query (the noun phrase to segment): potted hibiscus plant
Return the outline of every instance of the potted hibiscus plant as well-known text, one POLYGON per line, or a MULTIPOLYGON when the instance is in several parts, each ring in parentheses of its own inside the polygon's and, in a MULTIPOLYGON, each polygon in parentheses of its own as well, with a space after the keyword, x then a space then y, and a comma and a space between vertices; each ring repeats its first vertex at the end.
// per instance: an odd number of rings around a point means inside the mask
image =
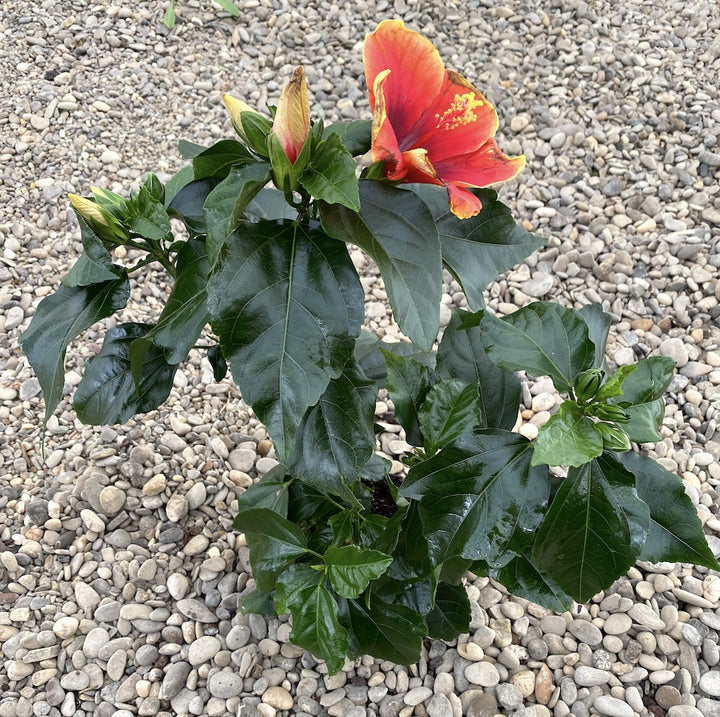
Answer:
POLYGON ((142 282, 146 264, 160 264, 171 287, 166 306, 155 323, 123 323, 107 330, 100 352, 87 362, 73 401, 79 419, 90 424, 120 424, 136 413, 153 410, 167 398, 178 366, 200 341, 219 381, 229 369, 243 397, 270 432, 279 464, 239 496, 235 527, 247 537, 254 579, 243 599, 243 610, 293 615, 292 640, 325 660, 331 673, 341 668, 345 657, 367 653, 403 664, 417 660, 424 635, 450 640, 468 629, 470 607, 462 579, 466 572, 490 576, 518 595, 560 611, 605 589, 638 560, 688 562, 718 569, 681 480, 631 446, 657 440, 664 407, 662 395, 673 374, 672 360, 654 356, 612 371, 603 358, 611 319, 598 304, 574 308, 538 301, 501 318, 486 308, 483 293, 488 283, 543 244, 517 224, 489 185, 512 179, 524 167, 524 157, 506 157, 493 139, 499 120, 490 102, 462 76, 447 70, 431 42, 394 20, 382 22, 364 41, 364 60, 372 120, 333 123, 312 120, 304 71, 297 68, 274 108, 267 115, 229 96, 224 97, 237 136, 206 148, 182 141, 179 150, 192 163, 163 184, 153 173, 128 198, 97 188, 89 198, 70 195, 80 223, 84 252, 53 294, 42 300, 21 342, 42 386, 48 418, 62 399, 65 350, 81 332, 126 306, 132 278, 142 282), (347 247, 354 244, 377 262, 394 319, 406 340, 390 343, 363 329, 364 292, 347 247), (516 432, 521 395, 521 372, 528 377, 548 376, 565 400, 533 441, 516 432), (406 470, 397 475, 376 447, 383 420, 399 423, 411 448, 405 457, 406 470), (443 267, 462 285, 469 309, 455 309, 448 325, 439 330, 443 267), (386 390, 393 412, 376 419, 377 392, 386 390), (370 162, 359 175, 356 158, 369 154, 370 162), (170 218, 180 220, 187 235, 179 238, 170 218))

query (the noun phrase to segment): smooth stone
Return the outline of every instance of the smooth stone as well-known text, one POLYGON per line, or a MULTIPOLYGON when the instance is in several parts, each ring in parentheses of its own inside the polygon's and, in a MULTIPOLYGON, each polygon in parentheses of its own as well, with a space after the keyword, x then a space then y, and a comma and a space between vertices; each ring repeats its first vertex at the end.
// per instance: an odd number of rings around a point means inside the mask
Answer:
POLYGON ((281 710, 288 710, 292 709, 294 702, 292 695, 284 688, 280 686, 271 686, 262 694, 262 702, 276 709, 281 710))
POLYGON ((167 577, 166 583, 169 594, 176 600, 181 600, 186 596, 190 586, 189 579, 184 575, 180 573, 173 573, 167 577))
POLYGON ((115 486, 106 486, 100 493, 99 498, 101 506, 105 514, 109 516, 113 516, 120 512, 124 506, 126 501, 126 496, 123 491, 115 486))
POLYGON ((630 629, 632 625, 632 620, 626 613, 616 613, 609 616, 605 621, 603 628, 604 632, 609 635, 622 635, 627 633, 630 629))
POLYGON ((498 671, 494 664, 487 662, 479 662, 468 665, 465 669, 464 674, 467 680, 471 683, 485 687, 491 687, 497 685, 500 680, 498 671))
POLYGON ((498 702, 507 710, 514 710, 520 707, 523 702, 523 695, 520 689, 515 684, 501 683, 496 686, 495 691, 495 695, 498 702))
POLYGON ((192 670, 191 666, 187 662, 178 661, 170 664, 163 678, 162 684, 158 695, 160 699, 172 700, 186 685, 188 676, 192 670))
POLYGON ((176 606, 177 610, 183 615, 199 622, 206 623, 217 622, 218 618, 205 604, 197 600, 188 598, 177 601, 176 606))
POLYGON ((432 690, 427 687, 418 687, 412 689, 404 695, 404 703, 409 706, 416 706, 423 702, 432 696, 432 690))
POLYGON ((601 714, 610 717, 633 717, 634 711, 632 707, 625 702, 612 696, 602 695, 594 699, 593 708, 601 714))
POLYGON ((720 671, 714 670, 716 671, 711 670, 702 675, 699 682, 699 688, 706 694, 712 697, 720 697, 720 671))
POLYGON ((206 635, 196 639, 190 645, 187 658, 189 663, 194 666, 200 665, 212 659, 221 649, 221 644, 220 640, 213 636, 206 635))
POLYGON ((453 713, 452 705, 446 694, 439 693, 434 695, 426 705, 426 714, 430 717, 450 717, 453 713))
POLYGON ((583 687, 588 687, 597 686, 605 684, 609 681, 611 674, 607 671, 591 667, 582 665, 577 667, 573 675, 573 678, 576 684, 583 687))
POLYGON ((568 627, 569 632, 580 641, 585 643, 591 647, 599 645, 602 641, 602 632, 593 624, 585 620, 576 619, 572 621, 568 627))
POLYGON ((243 688, 243 679, 235 672, 228 669, 224 669, 210 675, 207 682, 207 688, 212 696, 225 699, 239 694, 243 688))

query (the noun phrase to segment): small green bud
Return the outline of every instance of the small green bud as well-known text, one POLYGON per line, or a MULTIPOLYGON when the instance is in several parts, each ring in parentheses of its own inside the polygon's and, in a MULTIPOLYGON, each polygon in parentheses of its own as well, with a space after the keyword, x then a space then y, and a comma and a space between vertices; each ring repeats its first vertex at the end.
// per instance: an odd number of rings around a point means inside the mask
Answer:
POLYGON ((605 373, 602 369, 597 368, 593 368, 582 372, 576 378, 574 382, 574 391, 576 398, 579 402, 584 402, 594 398, 604 379, 605 373))
POLYGON ((605 450, 622 451, 626 451, 630 449, 630 440, 623 430, 615 424, 604 422, 599 422, 594 425, 600 433, 603 439, 603 446, 605 450))
POLYGON ((597 418, 610 421, 621 422, 625 422, 629 421, 629 417, 626 411, 621 406, 613 404, 599 404, 592 406, 591 413, 597 418))

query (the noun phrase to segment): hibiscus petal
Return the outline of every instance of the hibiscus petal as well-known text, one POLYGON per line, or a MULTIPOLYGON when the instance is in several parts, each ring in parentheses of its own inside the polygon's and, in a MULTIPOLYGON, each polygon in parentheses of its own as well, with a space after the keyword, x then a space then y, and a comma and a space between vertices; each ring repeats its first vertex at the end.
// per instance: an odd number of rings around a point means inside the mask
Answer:
POLYGON ((435 162, 441 158, 474 152, 494 136, 499 124, 496 111, 490 102, 473 86, 459 74, 448 71, 442 90, 423 118, 408 136, 407 141, 413 146, 425 147, 435 162))
POLYGON ((439 161, 433 159, 433 164, 439 176, 445 181, 467 186, 484 187, 497 183, 507 181, 515 177, 525 167, 525 157, 521 155, 517 157, 511 158, 503 154, 494 140, 490 138, 481 148, 473 152, 461 155, 446 157, 439 161))
POLYGON ((433 102, 445 80, 445 69, 439 54, 430 41, 415 32, 408 30, 400 20, 387 20, 380 23, 374 32, 366 37, 363 48, 363 58, 369 95, 370 109, 374 111, 377 97, 375 91, 376 77, 385 70, 391 71, 384 84, 386 113, 397 137, 402 139, 433 102))
POLYGON ((303 67, 297 67, 289 82, 283 90, 281 94, 272 128, 291 164, 294 164, 304 145, 310 130, 310 112, 308 92, 303 67))
POLYGON ((405 175, 405 169, 402 154, 392 125, 387 115, 384 88, 384 83, 390 74, 390 70, 385 70, 376 77, 374 88, 376 102, 373 115, 372 132, 372 142, 371 153, 373 161, 385 161, 384 173, 387 178, 393 180, 403 179, 405 175))
POLYGON ((405 182, 410 183, 424 183, 442 185, 443 183, 439 177, 429 158, 427 151, 423 149, 416 149, 407 151, 402 154, 406 169, 405 182))
POLYGON ((476 215, 482 210, 482 204, 480 199, 463 187, 453 183, 446 183, 451 212, 461 219, 466 219, 476 215))

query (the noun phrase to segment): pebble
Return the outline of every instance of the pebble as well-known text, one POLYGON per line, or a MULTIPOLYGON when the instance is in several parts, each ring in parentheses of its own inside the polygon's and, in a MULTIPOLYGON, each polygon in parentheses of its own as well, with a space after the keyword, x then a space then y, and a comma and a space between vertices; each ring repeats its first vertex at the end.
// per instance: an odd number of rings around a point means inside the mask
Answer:
POLYGON ((632 707, 625 702, 612 696, 602 695, 597 697, 593 703, 593 707, 598 713, 612 717, 633 717, 634 711, 632 707))
POLYGON ((271 686, 262 694, 262 702, 278 710, 288 710, 292 709, 294 702, 293 698, 289 692, 284 688, 279 686, 271 686))
POLYGON ((492 663, 486 662, 479 662, 468 665, 465 669, 464 674, 467 680, 471 683, 485 687, 491 687, 497 685, 500 679, 497 668, 492 663))

